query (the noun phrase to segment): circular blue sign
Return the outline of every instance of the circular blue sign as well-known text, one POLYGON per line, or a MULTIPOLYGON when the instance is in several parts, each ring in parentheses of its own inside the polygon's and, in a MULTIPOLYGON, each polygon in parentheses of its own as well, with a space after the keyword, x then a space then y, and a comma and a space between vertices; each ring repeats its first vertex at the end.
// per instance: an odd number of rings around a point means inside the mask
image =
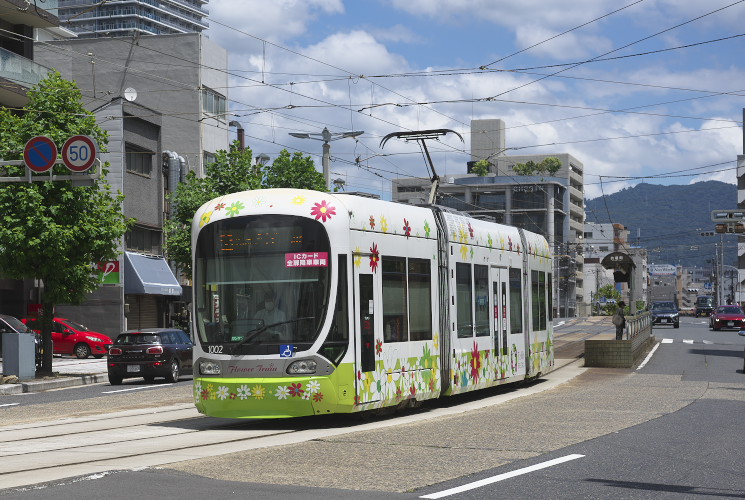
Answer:
POLYGON ((37 136, 29 140, 26 144, 24 150, 24 161, 27 167, 33 171, 39 173, 47 171, 53 166, 57 159, 58 151, 56 145, 50 138, 43 136, 37 136))

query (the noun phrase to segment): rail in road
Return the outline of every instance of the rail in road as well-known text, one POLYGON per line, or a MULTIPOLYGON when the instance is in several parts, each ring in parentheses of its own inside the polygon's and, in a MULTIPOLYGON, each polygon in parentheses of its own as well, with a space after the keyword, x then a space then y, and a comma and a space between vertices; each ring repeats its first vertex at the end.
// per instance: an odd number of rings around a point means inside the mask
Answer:
MULTIPOLYGON (((390 419, 362 423, 347 416, 315 417, 299 420, 274 420, 266 421, 214 419, 198 413, 191 402, 119 411, 105 405, 95 414, 4 426, 0 427, 0 489, 14 488, 45 482, 53 482, 72 477, 99 474, 107 471, 143 468, 248 450, 297 443, 370 429, 397 425, 459 413, 500 403, 551 389, 582 372, 577 362, 543 377, 540 383, 528 384, 520 389, 474 398, 458 404, 438 406, 423 413, 414 412, 390 419)), ((585 337, 607 333, 609 323, 591 319, 570 321, 556 327, 555 340, 557 358, 573 358, 585 337)))
POLYGON ((53 482, 72 477, 99 474, 109 471, 135 469, 227 454, 246 450, 298 443, 355 432, 393 426, 462 413, 552 389, 581 372, 581 368, 571 366, 550 374, 539 383, 530 384, 517 391, 513 390, 483 398, 474 398, 460 404, 437 407, 426 412, 404 413, 398 418, 360 422, 348 416, 312 417, 300 420, 241 421, 217 419, 200 415, 191 403, 99 414, 90 416, 0 427, 0 488, 15 488, 45 482, 53 482))

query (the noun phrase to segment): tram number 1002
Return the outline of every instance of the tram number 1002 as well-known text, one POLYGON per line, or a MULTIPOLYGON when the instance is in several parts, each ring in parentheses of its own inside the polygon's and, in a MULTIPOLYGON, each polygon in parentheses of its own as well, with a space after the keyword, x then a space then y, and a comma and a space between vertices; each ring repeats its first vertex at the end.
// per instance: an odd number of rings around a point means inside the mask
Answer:
POLYGON ((208 347, 208 351, 206 351, 210 354, 219 354, 223 353, 223 350, 224 346, 220 345, 209 345, 211 346, 206 346, 208 347))

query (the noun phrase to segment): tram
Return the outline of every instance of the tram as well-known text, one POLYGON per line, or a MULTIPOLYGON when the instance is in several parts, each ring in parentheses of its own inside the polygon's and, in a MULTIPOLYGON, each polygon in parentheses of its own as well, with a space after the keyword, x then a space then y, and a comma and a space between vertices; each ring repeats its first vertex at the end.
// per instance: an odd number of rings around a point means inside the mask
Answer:
POLYGON ((235 193, 212 200, 199 209, 192 225, 194 333, 194 398, 197 409, 208 416, 239 418, 282 418, 338 413, 350 413, 413 405, 428 400, 537 377, 554 364, 551 321, 552 257, 544 237, 515 227, 482 221, 437 206, 419 207, 352 195, 292 189, 269 189, 235 193))

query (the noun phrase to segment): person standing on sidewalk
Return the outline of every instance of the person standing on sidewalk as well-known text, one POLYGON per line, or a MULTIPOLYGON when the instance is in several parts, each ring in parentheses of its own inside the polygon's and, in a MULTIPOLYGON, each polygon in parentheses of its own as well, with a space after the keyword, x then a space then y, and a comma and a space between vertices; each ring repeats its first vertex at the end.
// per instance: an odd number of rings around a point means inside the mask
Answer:
POLYGON ((624 329, 626 325, 625 312, 624 314, 625 306, 624 301, 619 301, 617 309, 613 316, 612 321, 616 328, 616 340, 622 340, 623 336, 624 329))

